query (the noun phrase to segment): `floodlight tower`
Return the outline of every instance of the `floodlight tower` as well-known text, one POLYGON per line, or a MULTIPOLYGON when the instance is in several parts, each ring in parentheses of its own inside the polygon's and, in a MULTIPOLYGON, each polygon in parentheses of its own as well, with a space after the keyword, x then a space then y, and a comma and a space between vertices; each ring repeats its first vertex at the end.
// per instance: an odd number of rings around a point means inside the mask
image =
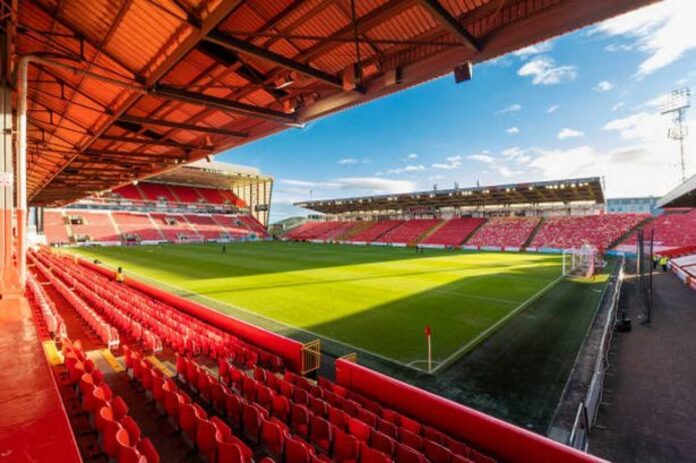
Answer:
POLYGON ((681 182, 685 182, 686 178, 685 156, 684 141, 688 134, 688 127, 685 123, 686 117, 686 111, 690 106, 690 87, 684 87, 684 88, 673 90, 667 97, 662 105, 661 114, 667 114, 672 116, 673 126, 668 129, 668 138, 679 142, 680 152, 681 182))

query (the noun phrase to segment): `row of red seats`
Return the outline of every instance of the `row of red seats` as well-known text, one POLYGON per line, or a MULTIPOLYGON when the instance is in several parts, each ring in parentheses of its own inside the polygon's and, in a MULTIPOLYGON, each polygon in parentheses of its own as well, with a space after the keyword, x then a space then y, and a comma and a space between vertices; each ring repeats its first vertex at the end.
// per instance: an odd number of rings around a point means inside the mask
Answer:
POLYGON ((354 242, 372 242, 402 223, 404 221, 398 220, 387 220, 383 221, 375 222, 374 223, 352 235, 347 241, 354 242))
POLYGON ((408 220, 401 223, 387 232, 373 242, 386 243, 407 244, 416 241, 426 232, 440 223, 440 219, 423 219, 419 220, 408 220))
POLYGON ((140 240, 151 241, 157 241, 165 239, 162 233, 153 223, 149 214, 125 212, 113 212, 112 216, 121 234, 134 234, 139 236, 140 240))
MULTIPOLYGON (((324 378, 320 377, 318 383, 321 390, 329 403, 335 402, 350 414, 357 416, 365 423, 392 438, 396 438, 417 450, 423 450, 433 463, 458 462, 470 460, 477 463, 494 463, 493 459, 479 452, 468 445, 451 437, 444 433, 383 406, 359 394, 335 384, 324 378)), ((296 379, 296 383, 306 382, 305 378, 293 375, 296 379)), ((316 387, 308 390, 318 393, 316 387)))
POLYGON ((72 224, 71 226, 74 236, 87 236, 90 241, 109 242, 116 242, 120 241, 120 237, 108 212, 92 212, 82 210, 78 211, 69 211, 68 215, 81 216, 83 224, 72 224))
POLYGON ((67 218, 59 211, 50 211, 46 210, 44 213, 44 233, 49 244, 66 244, 70 242, 69 236, 66 223, 67 218))
POLYGON ((104 375, 85 354, 78 342, 73 343, 67 338, 63 338, 61 342, 67 375, 66 381, 75 388, 81 400, 82 408, 90 417, 90 421, 101 437, 101 448, 108 458, 117 459, 118 463, 159 463, 159 455, 149 438, 143 436, 139 426, 132 417, 128 415, 128 407, 122 398, 113 394, 110 388, 104 381, 104 375))
POLYGON ((490 219, 480 227, 476 233, 465 243, 468 245, 482 247, 513 248, 521 248, 527 241, 541 220, 539 217, 495 217, 490 219))
POLYGON ((465 242, 471 233, 485 221, 485 219, 479 218, 453 218, 444 223, 443 225, 421 242, 421 244, 451 246, 458 246, 465 242))
MULTIPOLYGON (((216 416, 208 416, 207 412, 169 378, 164 378, 161 372, 138 353, 129 349, 124 349, 126 368, 130 376, 142 385, 147 394, 151 396, 159 410, 167 416, 173 426, 182 432, 194 446, 201 456, 211 463, 252 463, 252 451, 238 437, 234 436, 231 429, 223 420, 216 416)), ((204 374, 199 375, 204 379, 204 374)))
POLYGON ((115 194, 127 199, 139 201, 148 200, 156 201, 162 199, 173 202, 195 203, 195 204, 203 202, 210 204, 231 204, 240 207, 244 207, 245 203, 230 191, 226 190, 211 188, 186 186, 180 185, 170 185, 147 182, 140 182, 138 186, 130 185, 126 185, 113 191, 115 194))
POLYGON ((259 364, 275 370, 283 369, 283 360, 276 355, 250 345, 233 336, 176 309, 160 301, 155 300, 129 287, 97 274, 76 263, 69 258, 60 258, 49 253, 41 253, 43 258, 53 259, 52 265, 63 269, 93 292, 96 298, 105 300, 115 309, 152 331, 166 344, 179 353, 188 352, 195 356, 201 354, 215 358, 223 357, 233 359, 237 364, 250 367, 259 364))
POLYGON ((81 318, 88 324, 94 333, 111 349, 115 349, 119 347, 120 340, 118 331, 107 322, 72 291, 43 264, 37 259, 34 253, 29 253, 28 257, 32 262, 36 268, 76 311, 81 318))
POLYGON ((27 279, 26 294, 32 306, 37 307, 40 311, 43 322, 51 338, 58 338, 67 336, 66 326, 62 318, 58 312, 52 299, 47 296, 32 273, 27 273, 27 279))

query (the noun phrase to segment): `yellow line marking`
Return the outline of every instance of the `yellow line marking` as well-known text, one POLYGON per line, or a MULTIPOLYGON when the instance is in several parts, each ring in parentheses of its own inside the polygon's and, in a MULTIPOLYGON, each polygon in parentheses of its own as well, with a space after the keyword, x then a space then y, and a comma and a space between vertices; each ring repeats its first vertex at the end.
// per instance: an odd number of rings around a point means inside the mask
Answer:
POLYGON ((118 360, 112 353, 109 349, 102 349, 101 354, 104 359, 109 365, 114 372, 119 373, 125 371, 125 369, 118 360))
POLYGON ((45 354, 48 360, 51 365, 60 365, 64 363, 64 359, 62 355, 58 350, 53 340, 47 340, 42 343, 45 354))
POLYGON ((146 357, 153 365, 159 369, 166 375, 169 377, 173 377, 175 376, 175 372, 173 371, 166 365, 156 357, 153 355, 146 357))

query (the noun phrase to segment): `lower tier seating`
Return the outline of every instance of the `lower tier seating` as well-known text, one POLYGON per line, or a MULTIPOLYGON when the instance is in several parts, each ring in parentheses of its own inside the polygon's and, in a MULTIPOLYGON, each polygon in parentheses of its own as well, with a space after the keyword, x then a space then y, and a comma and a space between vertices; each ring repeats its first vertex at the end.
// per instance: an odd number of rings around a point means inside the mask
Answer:
POLYGON ((436 219, 423 219, 419 220, 408 220, 399 224, 385 233, 373 242, 385 243, 408 244, 417 240, 425 233, 440 223, 440 220, 436 219))
POLYGON ((112 242, 116 242, 120 241, 120 237, 108 212, 90 212, 81 210, 65 212, 71 218, 73 235, 77 238, 86 237, 89 241, 112 242))
POLYGON ((452 246, 458 246, 465 242, 471 233, 485 221, 485 219, 477 218, 453 218, 444 223, 443 225, 421 242, 421 244, 452 246))
POLYGON ((467 241, 467 245, 486 247, 513 248, 520 248, 525 244, 541 220, 539 217, 496 217, 490 219, 467 241))
POLYGON ((136 235, 140 240, 153 241, 165 240, 164 236, 151 219, 149 214, 124 212, 113 212, 112 216, 120 231, 122 236, 127 235, 136 235))
POLYGON ((45 211, 44 216, 44 232, 46 237, 47 243, 51 245, 56 244, 66 244, 70 242, 66 221, 67 219, 62 212, 56 211, 45 211))
MULTIPOLYGON (((687 212, 664 213, 648 223, 644 227, 644 233, 645 239, 649 239, 653 234, 654 229, 654 243, 657 248, 678 248, 692 245, 696 243, 696 208, 687 212)), ((635 245, 637 241, 636 234, 632 234, 621 244, 635 245)))
POLYGON ((351 236, 347 241, 354 242, 372 242, 404 222, 400 220, 385 220, 383 221, 375 222, 351 236))

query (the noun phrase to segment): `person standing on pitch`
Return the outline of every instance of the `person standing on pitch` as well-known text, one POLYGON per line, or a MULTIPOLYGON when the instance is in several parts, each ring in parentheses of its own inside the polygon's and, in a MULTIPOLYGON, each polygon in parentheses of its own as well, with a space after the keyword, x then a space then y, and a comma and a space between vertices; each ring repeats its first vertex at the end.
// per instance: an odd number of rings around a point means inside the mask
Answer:
POLYGON ((222 252, 225 253, 226 253, 226 246, 224 243, 222 247, 222 252))

